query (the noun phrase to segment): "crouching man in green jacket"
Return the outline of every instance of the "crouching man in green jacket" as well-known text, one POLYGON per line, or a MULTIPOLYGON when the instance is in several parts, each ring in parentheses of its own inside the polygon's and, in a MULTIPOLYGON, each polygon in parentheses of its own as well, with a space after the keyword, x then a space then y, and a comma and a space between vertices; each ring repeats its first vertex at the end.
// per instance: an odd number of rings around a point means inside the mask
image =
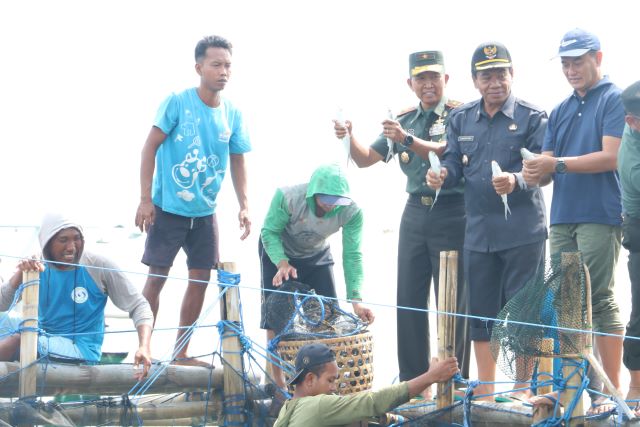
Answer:
MULTIPOLYGON (((336 294, 333 271, 334 262, 327 239, 342 228, 343 266, 347 298, 352 302, 353 310, 363 321, 371 323, 374 319, 373 311, 361 304, 361 290, 363 279, 362 255, 361 248, 363 217, 361 210, 349 196, 349 185, 342 170, 335 164, 318 167, 313 173, 309 182, 277 189, 265 219, 259 243, 259 252, 261 263, 262 307, 261 312, 261 328, 267 329, 267 339, 272 340, 275 335, 267 320, 266 298, 286 280, 295 279, 310 286, 318 295, 335 298, 336 294)), ((277 386, 285 388, 285 380, 279 367, 274 365, 272 373, 277 386)))
POLYGON ((345 426, 363 419, 380 415, 406 402, 436 382, 445 382, 459 371, 456 357, 451 357, 439 362, 435 357, 431 362, 429 370, 421 375, 408 381, 387 387, 375 392, 364 392, 343 396, 335 395, 339 370, 332 350, 322 343, 313 343, 302 346, 296 357, 296 374, 291 383, 296 385, 293 398, 284 404, 273 427, 303 427, 345 426))

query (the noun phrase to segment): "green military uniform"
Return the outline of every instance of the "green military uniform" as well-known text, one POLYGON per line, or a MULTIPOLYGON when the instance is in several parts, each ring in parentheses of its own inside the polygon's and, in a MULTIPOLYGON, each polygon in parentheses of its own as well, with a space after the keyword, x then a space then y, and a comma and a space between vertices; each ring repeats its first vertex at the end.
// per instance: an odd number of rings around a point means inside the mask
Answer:
MULTIPOLYGON (((397 298, 397 319, 399 380, 408 380, 428 371, 430 356, 428 316, 425 311, 408 310, 404 307, 427 310, 430 291, 430 284, 433 279, 436 297, 438 295, 439 273, 439 257, 441 251, 458 251, 458 278, 457 313, 467 313, 467 293, 464 281, 462 254, 464 241, 465 215, 463 192, 463 182, 453 188, 441 190, 434 205, 435 191, 426 185, 426 175, 431 165, 428 159, 423 159, 410 148, 402 144, 393 143, 393 154, 407 178, 406 190, 409 195, 400 224, 398 251, 397 298)), ((462 103, 449 100, 444 95, 433 109, 423 110, 422 104, 398 114, 397 120, 406 132, 422 140, 438 142, 445 140, 450 112, 462 103)), ((444 62, 441 53, 436 51, 416 52, 410 56, 410 77, 429 71, 444 74, 444 62)), ((456 316, 456 353, 463 377, 468 377, 469 369, 470 343, 468 337, 467 318, 456 316)), ((382 135, 370 146, 385 159, 392 157, 388 155, 387 139, 382 135)))
MULTIPOLYGON (((445 141, 446 131, 449 113, 452 109, 462 104, 458 101, 448 100, 444 95, 439 104, 433 109, 424 111, 420 105, 403 111, 395 118, 408 133, 421 139, 437 142, 445 141)), ((426 174, 430 167, 429 159, 423 159, 404 145, 394 143, 393 148, 394 155, 399 161, 400 168, 407 177, 406 191, 410 194, 417 194, 434 197, 436 192, 426 185, 426 174)), ((370 146, 383 157, 387 159, 388 149, 386 137, 381 136, 370 146)), ((451 189, 444 189, 439 193, 443 196, 450 194, 463 194, 463 184, 451 189)))

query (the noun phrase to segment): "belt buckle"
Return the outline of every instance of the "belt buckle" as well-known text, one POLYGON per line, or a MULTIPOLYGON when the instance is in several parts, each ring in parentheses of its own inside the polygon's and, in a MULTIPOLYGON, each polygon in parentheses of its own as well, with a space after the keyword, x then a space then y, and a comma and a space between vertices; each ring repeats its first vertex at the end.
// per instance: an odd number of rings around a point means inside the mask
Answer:
POLYGON ((421 204, 425 206, 431 206, 433 203, 433 197, 429 196, 421 196, 421 204))

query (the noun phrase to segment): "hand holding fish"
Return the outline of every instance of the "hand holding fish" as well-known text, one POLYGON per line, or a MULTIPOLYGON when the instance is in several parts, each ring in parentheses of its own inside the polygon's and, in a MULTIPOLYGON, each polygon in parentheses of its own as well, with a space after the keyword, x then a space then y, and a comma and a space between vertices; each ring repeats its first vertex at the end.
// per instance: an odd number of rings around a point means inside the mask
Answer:
POLYGON ((515 187, 515 176, 510 173, 506 173, 502 171, 499 165, 496 161, 492 161, 491 163, 493 180, 492 178, 492 183, 497 193, 501 196, 505 211, 505 221, 510 213, 511 214, 508 202, 507 194, 511 193, 515 187))
POLYGON ((555 171, 556 158, 544 155, 538 155, 531 153, 534 158, 528 158, 523 155, 523 163, 522 176, 529 187, 534 187, 541 184, 544 178, 555 171))
POLYGON ((431 188, 435 190, 439 190, 442 186, 448 174, 446 167, 440 166, 440 171, 438 175, 431 167, 427 172, 426 179, 427 185, 431 188))
POLYGON ((398 121, 391 119, 387 119, 382 122, 383 128, 383 135, 389 140, 393 143, 402 143, 407 135, 407 133, 402 127, 398 121))
POLYGON ((352 130, 352 122, 348 120, 341 121, 341 120, 336 119, 333 120, 334 124, 334 128, 335 134, 338 139, 350 138, 352 130))
MULTIPOLYGON (((440 176, 441 168, 440 160, 434 151, 429 151, 428 155, 430 163, 430 170, 432 170, 436 176, 440 176)), ((440 190, 440 188, 435 190, 435 199, 431 205, 430 210, 431 210, 437 201, 440 190)))

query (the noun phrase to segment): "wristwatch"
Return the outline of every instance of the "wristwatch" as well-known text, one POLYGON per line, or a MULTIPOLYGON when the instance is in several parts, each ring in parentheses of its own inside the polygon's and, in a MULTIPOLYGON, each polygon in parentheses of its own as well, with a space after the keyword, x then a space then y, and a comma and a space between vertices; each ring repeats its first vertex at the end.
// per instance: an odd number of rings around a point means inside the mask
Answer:
POLYGON ((407 134, 402 143, 405 147, 409 147, 413 144, 414 140, 414 139, 413 135, 409 134, 407 134))
POLYGON ((555 167, 555 172, 558 173, 562 174, 566 172, 567 171, 567 167, 565 162, 563 158, 557 158, 557 161, 555 167))

